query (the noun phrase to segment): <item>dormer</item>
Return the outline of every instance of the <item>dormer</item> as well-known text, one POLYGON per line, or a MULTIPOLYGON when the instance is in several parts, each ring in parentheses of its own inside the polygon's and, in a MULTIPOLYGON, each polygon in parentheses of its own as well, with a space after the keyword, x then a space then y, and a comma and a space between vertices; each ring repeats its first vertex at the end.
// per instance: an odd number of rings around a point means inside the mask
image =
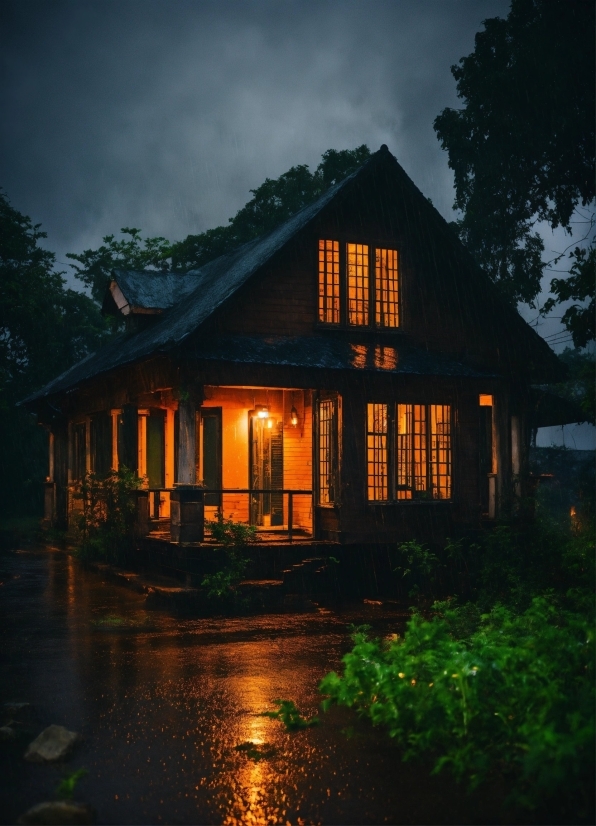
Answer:
POLYGON ((198 284, 197 275, 193 274, 149 271, 133 271, 114 269, 110 283, 105 295, 101 313, 125 320, 127 329, 137 329, 145 326, 168 309, 190 295, 198 284))

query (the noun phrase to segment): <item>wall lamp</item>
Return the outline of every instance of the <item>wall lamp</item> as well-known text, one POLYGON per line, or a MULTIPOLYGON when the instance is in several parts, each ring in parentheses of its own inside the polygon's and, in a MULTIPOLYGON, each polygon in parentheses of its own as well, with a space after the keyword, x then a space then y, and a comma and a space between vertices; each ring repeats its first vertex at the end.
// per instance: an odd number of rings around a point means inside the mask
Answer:
POLYGON ((299 421, 297 409, 293 406, 292 405, 290 416, 290 421, 292 426, 295 427, 298 425, 298 421, 299 421))

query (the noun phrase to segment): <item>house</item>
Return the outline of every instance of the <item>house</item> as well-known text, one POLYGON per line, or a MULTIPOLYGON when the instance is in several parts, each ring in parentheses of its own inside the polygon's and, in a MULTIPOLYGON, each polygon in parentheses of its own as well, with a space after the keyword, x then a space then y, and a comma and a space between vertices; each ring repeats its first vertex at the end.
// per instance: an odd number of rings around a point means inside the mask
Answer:
POLYGON ((548 346, 501 297, 430 202, 419 191, 385 145, 360 168, 273 231, 196 270, 184 274, 115 271, 102 310, 126 319, 127 332, 61 375, 25 402, 50 432, 51 453, 46 517, 64 527, 77 504, 72 494, 87 471, 101 473, 126 465, 145 478, 151 519, 167 531, 172 507, 179 527, 182 503, 202 500, 207 517, 217 511, 257 526, 264 534, 351 545, 408 540, 440 541, 458 528, 498 517, 523 487, 535 405, 532 386, 563 379, 562 366, 548 346))

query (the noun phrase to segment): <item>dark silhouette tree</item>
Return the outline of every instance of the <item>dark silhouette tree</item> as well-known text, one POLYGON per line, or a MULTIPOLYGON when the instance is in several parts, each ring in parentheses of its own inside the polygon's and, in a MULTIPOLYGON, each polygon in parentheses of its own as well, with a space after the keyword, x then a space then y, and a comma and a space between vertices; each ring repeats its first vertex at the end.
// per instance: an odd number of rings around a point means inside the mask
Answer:
MULTIPOLYGON (((435 129, 442 146, 449 152, 449 164, 455 174, 455 207, 463 213, 456 227, 462 240, 510 302, 534 302, 540 290, 540 283, 546 264, 542 261, 543 243, 534 226, 540 221, 571 231, 572 217, 578 206, 589 207, 594 202, 594 5, 592 0, 512 0, 508 17, 484 20, 484 30, 476 34, 474 51, 451 68, 464 108, 446 109, 435 119, 435 129)), ((554 294, 561 301, 568 292, 558 280, 553 286, 554 294)), ((569 297, 585 299, 581 290, 571 289, 569 297)), ((578 313, 570 313, 565 321, 576 322, 578 313)))
POLYGON ((32 415, 14 406, 23 397, 69 367, 99 346, 105 337, 106 329, 96 304, 87 296, 67 288, 61 274, 54 269, 55 255, 39 246, 39 240, 47 236, 30 219, 12 207, 5 193, 0 190, 0 431, 2 435, 0 442, 0 513, 20 514, 30 512, 38 506, 47 465, 47 438, 35 424, 32 415))

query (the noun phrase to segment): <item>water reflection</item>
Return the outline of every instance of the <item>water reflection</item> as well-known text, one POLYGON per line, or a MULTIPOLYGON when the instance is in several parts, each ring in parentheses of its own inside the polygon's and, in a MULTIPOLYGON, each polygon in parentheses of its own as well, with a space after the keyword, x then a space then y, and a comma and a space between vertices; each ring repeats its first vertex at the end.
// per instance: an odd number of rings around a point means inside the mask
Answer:
MULTIPOLYGON (((347 740, 339 731, 354 720, 342 712, 331 713, 321 727, 289 735, 277 721, 260 716, 278 698, 293 699, 306 716, 315 714, 319 701, 316 684, 329 669, 338 667, 349 642, 345 624, 365 618, 328 612, 235 619, 184 620, 144 610, 144 596, 106 583, 65 555, 44 553, 15 556, 10 564, 24 575, 2 587, 0 607, 4 638, 0 653, 0 701, 22 698, 35 704, 40 727, 56 722, 83 734, 84 740, 70 765, 90 771, 81 785, 81 794, 98 812, 99 823, 217 823, 234 824, 444 822, 445 805, 454 806, 453 784, 446 779, 431 779, 412 764, 402 765, 389 741, 366 726, 355 740, 347 740), (249 742, 268 755, 262 758, 236 746, 249 742)), ((5 761, 0 749, 0 771, 8 781, 0 807, 0 822, 11 823, 32 801, 42 799, 54 785, 52 768, 37 767, 32 773, 21 760, 5 761)), ((466 808, 452 816, 452 822, 480 822, 484 817, 463 798, 466 808)), ((395 620, 388 620, 383 630, 396 630, 395 620)))

